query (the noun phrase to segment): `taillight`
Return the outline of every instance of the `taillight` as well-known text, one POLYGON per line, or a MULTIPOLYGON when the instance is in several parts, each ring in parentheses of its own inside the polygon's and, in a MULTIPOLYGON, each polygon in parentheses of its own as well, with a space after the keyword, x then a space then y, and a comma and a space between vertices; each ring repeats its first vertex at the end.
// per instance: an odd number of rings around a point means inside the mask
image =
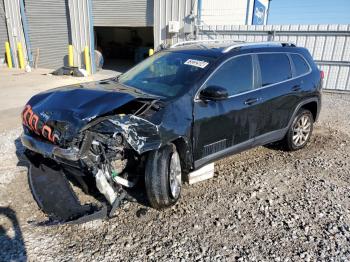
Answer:
POLYGON ((324 78, 324 71, 321 70, 320 72, 320 76, 323 81, 324 78))

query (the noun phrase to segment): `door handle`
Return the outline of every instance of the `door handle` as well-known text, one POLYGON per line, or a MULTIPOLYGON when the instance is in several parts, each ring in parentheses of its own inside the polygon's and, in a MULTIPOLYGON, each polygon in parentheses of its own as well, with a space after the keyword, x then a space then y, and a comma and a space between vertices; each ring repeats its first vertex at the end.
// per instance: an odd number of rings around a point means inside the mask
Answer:
POLYGON ((291 90, 295 92, 302 90, 301 89, 300 85, 296 85, 294 86, 293 86, 291 90))
POLYGON ((244 103, 246 105, 251 105, 259 101, 261 99, 257 98, 251 98, 247 99, 244 103))

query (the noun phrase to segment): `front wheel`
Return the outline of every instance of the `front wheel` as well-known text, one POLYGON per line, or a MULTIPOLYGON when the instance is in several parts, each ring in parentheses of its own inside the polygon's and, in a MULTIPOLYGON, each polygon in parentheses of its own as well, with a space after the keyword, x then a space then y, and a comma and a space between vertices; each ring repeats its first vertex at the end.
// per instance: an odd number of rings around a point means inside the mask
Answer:
POLYGON ((180 197, 182 184, 181 173, 181 167, 180 158, 175 146, 172 144, 163 147, 158 150, 149 153, 145 170, 145 183, 147 196, 151 206, 157 209, 165 208, 175 204, 180 197))
POLYGON ((306 145, 309 141, 312 134, 314 121, 312 113, 308 110, 304 109, 301 109, 297 114, 294 119, 291 126, 290 126, 286 135, 283 141, 282 141, 285 148, 289 151, 293 151, 298 150, 306 146, 306 145))

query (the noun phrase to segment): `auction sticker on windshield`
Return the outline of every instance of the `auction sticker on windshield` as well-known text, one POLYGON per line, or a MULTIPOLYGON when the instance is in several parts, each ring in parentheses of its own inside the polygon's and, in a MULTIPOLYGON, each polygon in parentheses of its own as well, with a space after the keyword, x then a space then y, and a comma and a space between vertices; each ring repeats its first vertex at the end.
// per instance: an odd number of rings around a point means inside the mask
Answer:
POLYGON ((192 59, 188 59, 184 64, 193 66, 201 68, 205 68, 209 63, 205 61, 203 61, 192 59))

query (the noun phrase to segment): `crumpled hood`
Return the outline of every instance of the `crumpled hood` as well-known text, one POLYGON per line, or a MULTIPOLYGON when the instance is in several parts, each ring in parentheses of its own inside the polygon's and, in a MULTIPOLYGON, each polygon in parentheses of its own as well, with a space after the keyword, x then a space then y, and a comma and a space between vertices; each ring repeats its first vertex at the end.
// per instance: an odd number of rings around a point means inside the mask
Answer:
POLYGON ((94 82, 84 84, 62 87, 46 91, 32 97, 27 104, 31 106, 33 113, 39 116, 40 120, 54 128, 59 127, 60 131, 65 133, 66 138, 71 137, 77 133, 82 127, 95 118, 108 113, 138 98, 155 99, 158 97, 143 93, 136 89, 124 86, 112 80, 104 80, 106 81, 94 82))

